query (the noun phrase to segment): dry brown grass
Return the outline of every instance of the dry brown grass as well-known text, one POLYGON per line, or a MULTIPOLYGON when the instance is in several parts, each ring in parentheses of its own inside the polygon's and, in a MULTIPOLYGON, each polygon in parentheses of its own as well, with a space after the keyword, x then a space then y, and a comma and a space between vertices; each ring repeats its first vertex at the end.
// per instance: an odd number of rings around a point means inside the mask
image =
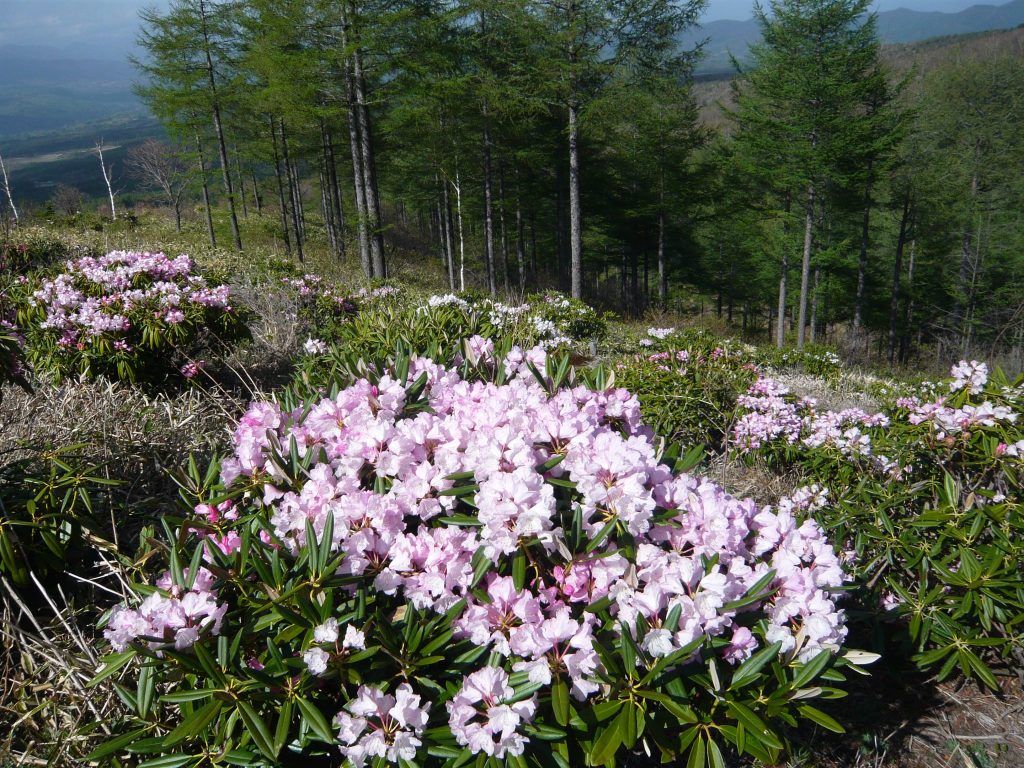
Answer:
MULTIPOLYGON (((92 609, 76 608, 60 588, 46 588, 33 577, 33 584, 20 595, 5 579, 0 578, 0 725, 0 766, 82 766, 85 756, 114 733, 115 724, 124 711, 124 704, 117 696, 112 678, 92 687, 87 686, 100 664, 95 623, 98 614, 92 609)), ((95 588, 120 596, 127 587, 111 566, 105 569, 105 576, 94 576, 95 588)))
POLYGON ((208 455, 226 444, 228 427, 244 407, 246 400, 220 390, 190 390, 174 395, 148 395, 135 387, 98 380, 80 380, 53 387, 41 384, 31 393, 11 385, 5 388, 0 406, 0 460, 5 462, 24 455, 26 449, 80 445, 83 459, 103 466, 107 476, 121 480, 125 504, 132 504, 148 499, 158 499, 174 487, 165 477, 167 471, 184 463, 191 454, 208 455))

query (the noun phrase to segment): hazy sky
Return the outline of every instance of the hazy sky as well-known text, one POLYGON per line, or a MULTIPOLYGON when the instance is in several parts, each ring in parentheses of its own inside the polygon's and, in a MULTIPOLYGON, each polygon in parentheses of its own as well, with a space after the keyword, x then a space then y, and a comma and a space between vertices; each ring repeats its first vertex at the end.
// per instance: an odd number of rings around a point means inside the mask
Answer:
MULTIPOLYGON (((70 55, 76 54, 87 57, 122 58, 132 46, 138 25, 138 9, 150 5, 164 6, 167 0, 0 0, 0 48, 12 45, 51 46, 60 48, 70 55)), ((880 10, 904 7, 920 10, 956 11, 978 3, 999 4, 1007 0, 876 0, 880 10)), ((730 19, 745 19, 751 16, 752 0, 710 0, 703 20, 730 19)))

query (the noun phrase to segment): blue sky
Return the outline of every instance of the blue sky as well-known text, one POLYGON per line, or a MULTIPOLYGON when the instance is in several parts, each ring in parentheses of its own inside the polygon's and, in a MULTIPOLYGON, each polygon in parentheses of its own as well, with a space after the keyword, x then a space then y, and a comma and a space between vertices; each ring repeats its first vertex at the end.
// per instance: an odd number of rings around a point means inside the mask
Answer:
MULTIPOLYGON (((132 46, 138 25, 138 10, 148 5, 165 5, 167 0, 0 0, 0 48, 8 46, 50 46, 60 48, 69 56, 122 59, 132 46)), ((980 2, 999 4, 1007 0, 878 0, 877 6, 880 11, 903 7, 921 10, 957 11, 980 2)), ((719 19, 745 19, 751 16, 752 0, 710 0, 704 19, 708 21, 719 19)))

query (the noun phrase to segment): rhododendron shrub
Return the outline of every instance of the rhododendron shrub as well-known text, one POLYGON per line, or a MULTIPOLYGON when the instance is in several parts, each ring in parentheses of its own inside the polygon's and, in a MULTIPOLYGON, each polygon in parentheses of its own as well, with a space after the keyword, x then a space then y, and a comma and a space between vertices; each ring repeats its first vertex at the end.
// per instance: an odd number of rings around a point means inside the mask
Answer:
POLYGON ((1024 475, 1024 377, 1011 384, 1001 373, 990 374, 984 363, 963 361, 953 368, 950 381, 927 384, 894 399, 881 413, 867 413, 858 409, 828 411, 809 399, 797 399, 776 381, 761 377, 740 400, 740 413, 731 436, 739 453, 763 457, 785 469, 798 464, 805 475, 834 489, 835 503, 815 514, 838 541, 848 541, 857 553, 856 571, 863 601, 884 619, 905 621, 920 665, 946 678, 956 670, 996 688, 992 665, 1023 662, 1021 640, 1024 629, 1024 512, 1020 492, 1024 475))
MULTIPOLYGON (((23 351, 24 338, 15 325, 9 321, 0 319, 0 386, 9 382, 16 382, 25 386, 24 356, 23 351)), ((2 399, 2 392, 0 392, 0 399, 2 399)))
MULTIPOLYGON (((392 353, 399 346, 436 356, 458 348, 463 340, 477 336, 491 341, 506 350, 513 345, 527 348, 537 345, 549 350, 574 349, 590 353, 590 342, 604 334, 606 321, 587 305, 554 292, 529 296, 523 304, 509 304, 467 293, 435 295, 421 301, 397 301, 391 295, 368 302, 365 298, 345 299, 351 309, 339 322, 319 322, 299 364, 298 378, 305 386, 327 386, 341 375, 350 357, 376 359, 392 353)), ((308 280, 310 295, 316 295, 317 282, 308 280)), ((339 294, 328 292, 333 302, 339 294)))
POLYGON ((191 259, 184 255, 172 259, 163 254, 115 251, 99 257, 85 257, 66 262, 61 270, 26 280, 15 294, 18 324, 25 334, 27 356, 35 371, 58 379, 78 374, 152 383, 183 376, 183 367, 197 362, 211 346, 235 340, 244 333, 244 326, 226 285, 211 285, 197 272, 191 259))
POLYGON ((183 765, 202 754, 230 755, 232 764, 276 765, 284 752, 323 757, 324 764, 483 765, 607 765, 630 750, 721 765, 725 754, 742 752, 773 763, 786 746, 782 728, 804 717, 835 730, 840 726, 809 700, 836 697, 844 669, 868 657, 841 651, 847 628, 836 595, 844 584, 844 568, 819 525, 805 518, 813 493, 765 508, 666 464, 632 394, 609 386, 599 370, 592 388, 574 384, 567 360, 516 347, 498 359, 491 341, 468 339, 456 364, 404 356, 387 366, 366 366, 331 396, 253 403, 234 430, 232 454, 182 485, 198 500, 190 516, 167 526, 169 568, 154 586, 139 585, 139 599, 114 609, 103 624, 113 652, 100 676, 120 674, 134 658, 137 677, 128 698, 136 708, 137 724, 94 754, 179 755, 183 765))
POLYGON ((727 344, 702 344, 699 339, 691 337, 683 347, 667 341, 660 351, 649 351, 623 359, 614 368, 616 382, 633 392, 640 402, 644 420, 661 436, 686 448, 701 446, 717 451, 722 450, 734 416, 738 394, 746 390, 757 378, 757 371, 747 351, 727 344))

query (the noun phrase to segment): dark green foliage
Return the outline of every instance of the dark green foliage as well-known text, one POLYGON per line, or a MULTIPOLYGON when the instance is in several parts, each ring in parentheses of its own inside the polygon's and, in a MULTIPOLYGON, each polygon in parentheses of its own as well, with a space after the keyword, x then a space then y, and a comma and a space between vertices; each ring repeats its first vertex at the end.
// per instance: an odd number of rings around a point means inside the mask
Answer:
POLYGON ((679 444, 683 451, 702 446, 713 452, 723 451, 736 406, 736 398, 757 379, 750 352, 730 343, 723 343, 705 332, 675 333, 657 346, 657 351, 633 355, 614 365, 615 384, 635 394, 640 402, 645 422, 672 444, 679 444))
MULTIPOLYGON (((892 628, 905 627, 917 665, 944 680, 956 672, 997 690, 994 669, 1020 666, 1024 624, 1024 586, 1019 577, 1024 568, 1024 508, 1019 491, 1024 477, 1019 456, 1024 435, 1020 422, 999 417, 987 425, 983 419, 964 430, 947 434, 927 419, 916 425, 906 402, 888 394, 890 425, 863 429, 871 440, 870 454, 843 451, 829 444, 814 449, 801 445, 770 444, 758 452, 784 472, 797 466, 806 478, 829 488, 833 501, 815 515, 836 541, 845 541, 853 549, 858 611, 862 618, 881 625, 881 635, 891 635, 892 628)), ((1012 383, 998 370, 984 390, 972 395, 965 389, 951 393, 943 382, 948 408, 1006 408, 1019 415, 1024 405, 1024 377, 1012 383)), ((919 391, 924 403, 935 401, 937 388, 933 384, 919 391)))
POLYGON ((0 575, 6 576, 17 586, 27 586, 31 573, 43 579, 62 574, 69 569, 79 569, 84 558, 91 558, 90 550, 100 539, 94 535, 104 526, 105 498, 108 487, 119 484, 104 477, 101 467, 85 463, 79 454, 82 446, 70 445, 54 449, 26 450, 26 456, 0 466, 0 575), (92 542, 86 542, 86 534, 94 537, 92 542))

